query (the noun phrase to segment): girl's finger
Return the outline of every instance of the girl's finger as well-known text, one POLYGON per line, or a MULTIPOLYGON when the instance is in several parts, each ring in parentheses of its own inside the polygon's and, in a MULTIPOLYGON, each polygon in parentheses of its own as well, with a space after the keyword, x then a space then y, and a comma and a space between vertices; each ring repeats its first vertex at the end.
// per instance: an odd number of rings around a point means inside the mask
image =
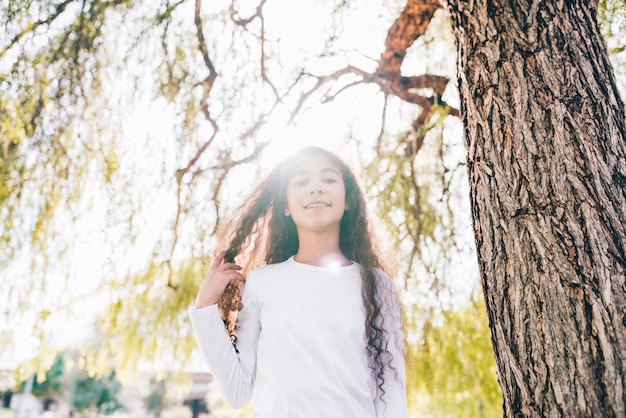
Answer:
POLYGON ((222 270, 241 270, 241 266, 238 265, 233 263, 224 263, 221 267, 222 270))
POLYGON ((213 260, 211 267, 213 269, 217 268, 222 262, 224 258, 227 251, 225 250, 223 250, 216 254, 216 255, 213 260))
POLYGON ((232 272, 234 273, 230 276, 231 280, 244 281, 245 281, 245 277, 241 274, 238 272, 232 272))

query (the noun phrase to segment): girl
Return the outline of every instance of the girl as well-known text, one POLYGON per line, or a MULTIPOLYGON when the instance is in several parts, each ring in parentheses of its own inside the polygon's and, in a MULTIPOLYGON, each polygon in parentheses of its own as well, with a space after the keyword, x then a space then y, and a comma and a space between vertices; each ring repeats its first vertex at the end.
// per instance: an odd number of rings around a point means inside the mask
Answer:
POLYGON ((199 290, 195 306, 189 313, 200 350, 223 396, 232 407, 240 408, 254 398, 254 417, 285 418, 309 417, 335 418, 406 417, 406 404, 402 325, 399 305, 392 282, 382 270, 372 241, 364 199, 355 177, 347 165, 333 154, 320 148, 310 147, 299 151, 276 167, 242 207, 242 212, 227 240, 227 249, 216 256, 199 290), (245 279, 245 285, 241 301, 238 290, 245 279), (235 257, 244 269, 234 262, 235 257))

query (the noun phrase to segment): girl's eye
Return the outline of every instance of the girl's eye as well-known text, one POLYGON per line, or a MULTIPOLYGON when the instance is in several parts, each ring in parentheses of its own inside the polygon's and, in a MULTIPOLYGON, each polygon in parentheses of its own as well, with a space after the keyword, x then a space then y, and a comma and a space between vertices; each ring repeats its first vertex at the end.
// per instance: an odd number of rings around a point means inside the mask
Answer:
POLYGON ((337 181, 336 179, 332 178, 328 178, 323 180, 325 184, 326 183, 329 184, 336 183, 337 181))
POLYGON ((294 185, 298 187, 302 187, 307 185, 308 181, 303 179, 304 180, 298 180, 294 182, 294 185))

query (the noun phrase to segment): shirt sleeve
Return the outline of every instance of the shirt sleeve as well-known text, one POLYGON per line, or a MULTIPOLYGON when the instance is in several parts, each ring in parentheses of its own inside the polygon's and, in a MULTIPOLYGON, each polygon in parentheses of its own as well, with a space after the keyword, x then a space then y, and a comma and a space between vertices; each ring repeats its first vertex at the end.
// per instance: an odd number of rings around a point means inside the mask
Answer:
POLYGON ((394 284, 386 274, 381 272, 379 279, 382 305, 381 310, 383 314, 383 329, 389 334, 388 349, 391 356, 390 365, 385 366, 383 388, 385 392, 383 396, 380 390, 375 400, 376 418, 406 418, 406 382, 404 352, 404 337, 403 324, 399 301, 394 284))
POLYGON ((240 408, 244 406, 251 400, 253 391, 256 373, 256 356, 260 327, 258 302, 254 282, 249 275, 243 290, 242 300, 243 308, 238 314, 238 322, 236 350, 224 326, 217 304, 198 309, 192 308, 188 311, 200 353, 216 381, 219 391, 231 407, 240 408))

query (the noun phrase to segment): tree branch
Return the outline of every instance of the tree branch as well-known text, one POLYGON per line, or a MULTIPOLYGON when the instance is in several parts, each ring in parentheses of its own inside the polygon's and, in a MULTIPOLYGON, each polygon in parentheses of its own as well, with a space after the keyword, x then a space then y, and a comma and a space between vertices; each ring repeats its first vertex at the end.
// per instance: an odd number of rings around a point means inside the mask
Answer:
POLYGON ((381 56, 376 73, 382 77, 392 80, 399 79, 401 66, 403 60, 409 47, 413 45, 414 41, 424 34, 436 10, 442 8, 441 4, 436 0, 408 0, 404 10, 388 31, 387 37, 385 43, 385 50, 381 56))
POLYGON ((195 23, 198 40, 198 45, 205 64, 209 70, 209 74, 205 80, 205 85, 213 86, 212 85, 217 76, 215 68, 209 56, 208 50, 204 36, 203 31, 202 19, 200 14, 202 1, 200 0, 196 0, 195 2, 194 25, 195 23))
POLYGON ((244 19, 236 16, 239 13, 235 9, 232 2, 229 9, 230 12, 231 20, 236 24, 245 28, 247 28, 248 23, 249 24, 257 18, 263 20, 262 14, 262 10, 267 0, 262 0, 257 7, 256 12, 249 17, 244 19))
POLYGON ((432 89, 434 93, 440 96, 443 94, 447 86, 449 79, 446 77, 429 74, 420 75, 409 77, 401 76, 399 80, 399 85, 404 89, 432 89))
POLYGON ((65 0, 65 1, 56 6, 55 12, 46 18, 29 24, 19 33, 11 40, 7 46, 0 51, 0 58, 2 58, 6 53, 8 51, 26 35, 35 31, 39 27, 43 25, 48 25, 60 16, 65 10, 68 5, 75 0, 65 0))
POLYGON ((459 116, 460 112, 440 99, 450 80, 446 77, 428 74, 408 77, 401 74, 401 67, 407 51, 419 37, 424 35, 435 12, 443 6, 436 0, 408 0, 402 13, 389 29, 385 43, 385 50, 381 55, 376 72, 377 82, 381 88, 389 94, 393 94, 405 101, 416 104, 422 109, 412 124, 413 131, 416 135, 411 141, 407 141, 405 153, 409 155, 415 155, 421 147, 427 130, 423 128, 434 113, 432 106, 437 105, 445 114, 459 116), (427 98, 414 90, 427 89, 432 90, 432 96, 427 98))
POLYGON ((201 0, 195 0, 194 19, 198 41, 198 48, 209 73, 199 84, 202 88, 201 110, 206 120, 210 123, 213 128, 213 133, 203 144, 197 151, 193 158, 189 161, 185 167, 176 171, 177 195, 177 209, 173 227, 173 237, 170 252, 170 256, 167 261, 168 271, 168 287, 175 289, 177 288, 173 283, 173 270, 169 261, 172 257, 178 241, 178 227, 183 208, 181 200, 183 176, 188 173, 215 139, 219 130, 219 126, 210 113, 208 106, 208 100, 214 83, 217 77, 217 73, 209 54, 205 38, 204 38, 201 14, 201 0))
POLYGON ((446 114, 459 117, 460 112, 440 99, 450 80, 446 77, 429 74, 413 76, 402 76, 401 71, 402 63, 407 51, 419 37, 424 35, 435 12, 443 6, 436 0, 408 0, 402 13, 388 31, 384 51, 381 55, 376 71, 372 74, 352 66, 345 67, 328 75, 312 76, 318 80, 313 86, 301 96, 299 101, 292 112, 291 121, 293 121, 308 99, 328 82, 337 79, 346 74, 352 74, 360 76, 362 80, 345 86, 335 93, 326 97, 327 101, 334 99, 337 95, 356 85, 363 83, 376 83, 385 94, 395 96, 406 102, 415 104, 422 108, 413 125, 416 130, 433 115, 433 104, 446 114), (432 90, 432 94, 429 98, 415 90, 432 90))

